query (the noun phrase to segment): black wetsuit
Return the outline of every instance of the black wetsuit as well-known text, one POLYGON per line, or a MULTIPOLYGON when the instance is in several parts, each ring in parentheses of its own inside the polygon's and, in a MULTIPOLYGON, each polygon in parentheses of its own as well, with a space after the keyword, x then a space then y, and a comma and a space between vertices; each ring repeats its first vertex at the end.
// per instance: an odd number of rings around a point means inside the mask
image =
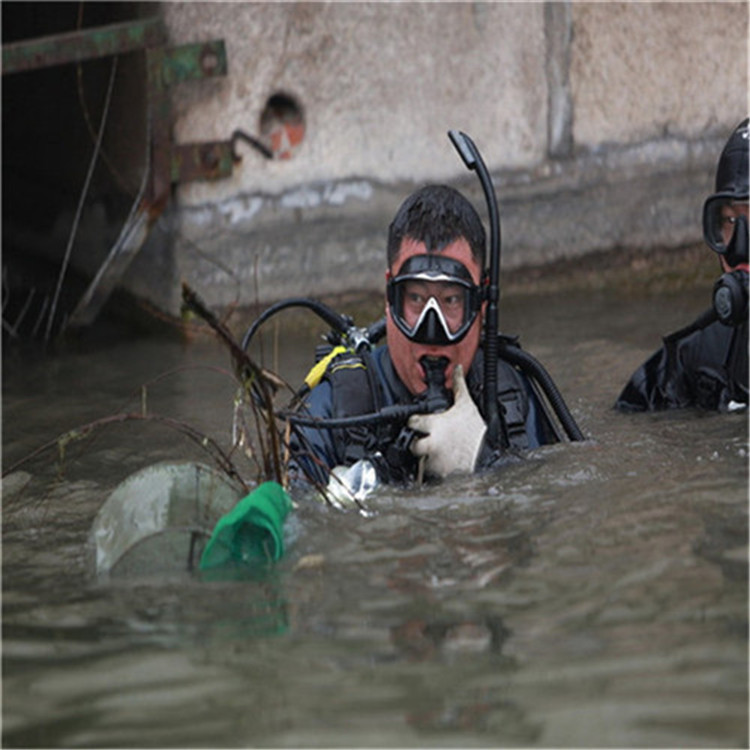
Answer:
MULTIPOLYGON (((341 465, 348 466, 363 458, 371 459, 382 482, 405 483, 416 477, 417 461, 408 449, 412 434, 404 422, 380 422, 341 429, 295 428, 292 437, 292 478, 303 478, 325 484, 328 478, 328 470, 341 465)), ((300 413, 322 418, 341 417, 373 413, 385 406, 413 403, 414 398, 396 374, 386 345, 360 356, 349 353, 341 354, 330 363, 323 379, 309 394, 300 413)), ((499 360, 498 377, 498 396, 507 426, 510 445, 515 452, 558 441, 557 436, 542 402, 529 379, 517 369, 506 362, 499 360)), ((467 374, 466 381, 473 399, 482 412, 483 406, 483 356, 480 348, 467 374)), ((507 454, 484 445, 477 460, 477 471, 501 462, 507 454)))
POLYGON ((664 344, 634 373, 614 405, 620 411, 651 411, 695 407, 711 410, 728 411, 739 409, 748 404, 748 322, 733 328, 718 322, 707 312, 689 326, 664 338, 664 344))

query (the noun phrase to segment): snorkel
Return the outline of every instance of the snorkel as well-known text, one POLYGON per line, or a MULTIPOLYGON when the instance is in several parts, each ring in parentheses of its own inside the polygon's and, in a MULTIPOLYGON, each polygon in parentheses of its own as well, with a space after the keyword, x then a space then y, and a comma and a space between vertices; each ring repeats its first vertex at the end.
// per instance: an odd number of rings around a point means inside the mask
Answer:
POLYGON ((476 171, 486 199, 490 225, 490 252, 489 285, 487 293, 487 308, 484 332, 484 406, 487 425, 487 441, 494 447, 506 450, 510 444, 506 421, 498 406, 497 394, 498 372, 498 360, 502 359, 520 368, 541 388, 570 440, 583 441, 584 436, 577 424, 550 375, 534 357, 498 333, 498 315, 501 236, 498 206, 493 183, 483 159, 472 139, 462 131, 450 130, 448 136, 469 170, 476 171))
POLYGON ((501 244, 499 215, 495 190, 487 168, 476 146, 470 137, 461 131, 451 130, 447 132, 451 141, 469 170, 475 170, 480 181, 487 204, 490 226, 490 259, 488 296, 484 332, 484 404, 487 423, 487 439, 491 446, 506 449, 509 445, 507 427, 498 407, 497 395, 498 313, 500 257, 501 244))

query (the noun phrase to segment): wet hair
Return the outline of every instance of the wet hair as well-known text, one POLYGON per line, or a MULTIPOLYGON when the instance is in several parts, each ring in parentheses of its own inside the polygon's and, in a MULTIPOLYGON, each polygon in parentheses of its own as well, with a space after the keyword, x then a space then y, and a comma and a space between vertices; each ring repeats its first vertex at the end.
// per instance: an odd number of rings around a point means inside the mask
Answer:
POLYGON ((486 236, 480 217, 470 202, 458 191, 446 185, 427 185, 414 192, 402 203, 389 227, 387 250, 388 267, 392 268, 393 264, 397 258, 403 240, 407 238, 424 243, 429 253, 440 252, 443 248, 462 237, 468 241, 473 257, 481 269, 485 268, 486 236))

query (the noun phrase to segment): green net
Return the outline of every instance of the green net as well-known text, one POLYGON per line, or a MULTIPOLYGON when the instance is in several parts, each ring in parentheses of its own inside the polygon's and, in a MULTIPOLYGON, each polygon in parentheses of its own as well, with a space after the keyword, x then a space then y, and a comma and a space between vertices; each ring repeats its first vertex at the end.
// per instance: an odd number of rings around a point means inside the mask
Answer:
POLYGON ((283 533, 283 524, 292 505, 289 495, 278 483, 270 481, 262 484, 238 503, 233 509, 218 521, 203 552, 200 563, 200 569, 205 570, 233 562, 249 563, 279 560, 284 554, 283 533))

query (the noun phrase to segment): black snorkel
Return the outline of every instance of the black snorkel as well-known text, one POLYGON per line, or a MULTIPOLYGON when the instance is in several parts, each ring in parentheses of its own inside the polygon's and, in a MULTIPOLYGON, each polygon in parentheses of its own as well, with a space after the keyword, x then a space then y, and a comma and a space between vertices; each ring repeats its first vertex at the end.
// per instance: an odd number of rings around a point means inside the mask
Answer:
POLYGON ((484 330, 484 404, 487 423, 487 440, 492 447, 499 447, 504 450, 509 447, 509 438, 504 418, 499 409, 497 400, 498 322, 499 282, 501 241, 499 215, 495 190, 487 168, 476 146, 470 137, 461 131, 449 130, 448 136, 468 169, 476 171, 484 193, 487 205, 490 225, 490 249, 489 282, 487 297, 487 307, 484 330))

